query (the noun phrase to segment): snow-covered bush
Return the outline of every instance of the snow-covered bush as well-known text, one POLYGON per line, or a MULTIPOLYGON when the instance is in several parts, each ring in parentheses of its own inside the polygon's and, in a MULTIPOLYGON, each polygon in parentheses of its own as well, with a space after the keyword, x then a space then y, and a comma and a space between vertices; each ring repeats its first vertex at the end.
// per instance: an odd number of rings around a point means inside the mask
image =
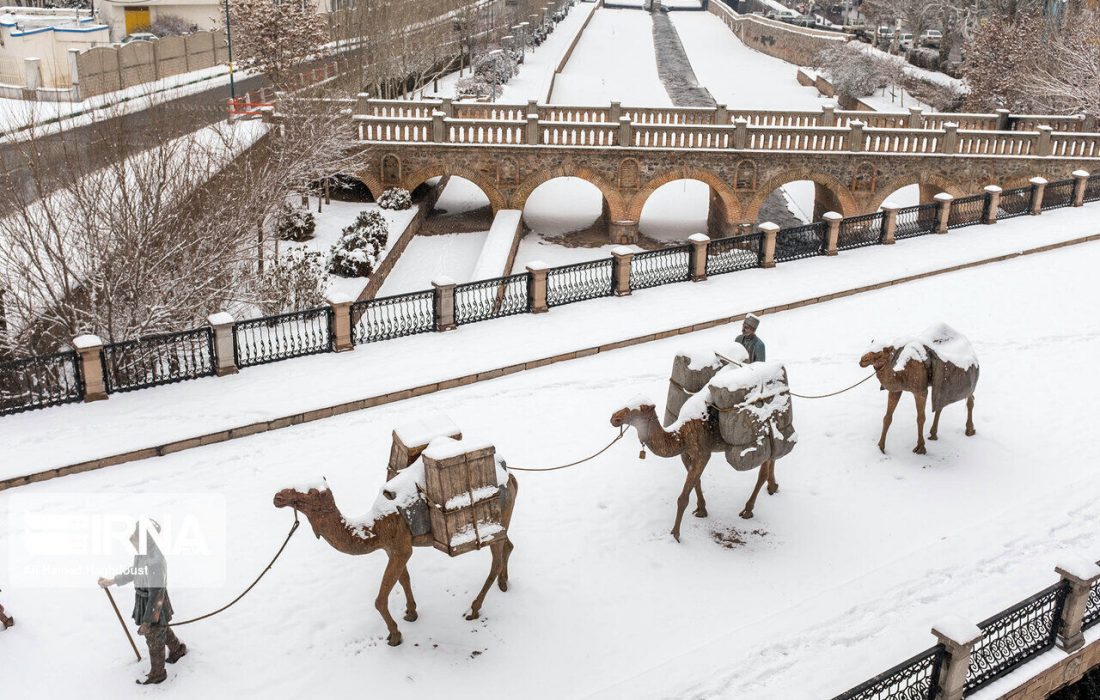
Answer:
POLYGON ((371 210, 360 213, 354 223, 343 229, 340 239, 332 246, 329 269, 331 273, 345 277, 366 277, 373 273, 379 257, 388 240, 388 224, 379 212, 371 210))
POLYGON ((275 228, 278 237, 283 240, 301 242, 313 238, 316 227, 315 217, 307 210, 297 208, 286 202, 276 213, 275 228))
POLYGON ((458 81, 456 85, 456 89, 458 97, 492 97, 495 93, 495 88, 476 76, 472 76, 458 81))
POLYGON ((518 68, 519 53, 502 50, 496 50, 481 57, 474 62, 473 75, 458 82, 457 90, 460 97, 469 97, 486 96, 493 100, 500 96, 500 88, 516 75, 518 68))
POLYGON ((853 100, 871 95, 875 90, 884 84, 882 66, 870 55, 853 44, 840 44, 821 51, 816 58, 817 67, 827 74, 838 98, 842 100, 853 100))
POLYGON ((406 210, 412 207, 412 201, 410 192, 403 188, 388 188, 382 194, 377 203, 382 208, 392 210, 406 210))
POLYGON ((293 311, 314 308, 324 303, 324 294, 328 279, 322 254, 303 248, 291 248, 266 268, 259 279, 258 304, 264 315, 271 315, 293 311))

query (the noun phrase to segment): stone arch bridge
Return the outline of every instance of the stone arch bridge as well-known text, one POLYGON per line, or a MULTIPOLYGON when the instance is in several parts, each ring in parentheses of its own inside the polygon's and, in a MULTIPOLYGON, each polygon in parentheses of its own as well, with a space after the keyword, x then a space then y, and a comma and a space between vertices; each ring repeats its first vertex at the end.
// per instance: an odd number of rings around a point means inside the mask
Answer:
POLYGON ((724 108, 632 108, 613 103, 605 108, 474 103, 382 101, 361 96, 352 112, 368 167, 356 175, 377 195, 386 187, 399 186, 412 190, 432 177, 448 175, 470 179, 486 193, 494 212, 503 208, 522 209, 534 188, 556 177, 577 177, 601 190, 611 241, 631 242, 637 238, 640 213, 649 196, 660 186, 679 179, 701 180, 711 188, 710 234, 731 235, 755 223, 765 198, 776 188, 795 180, 815 182, 814 219, 831 210, 846 216, 875 212, 893 191, 913 183, 920 185, 922 202, 941 191, 957 196, 980 192, 985 185, 1022 186, 1032 177, 1064 178, 1077 169, 1100 169, 1100 134, 1085 118, 994 114, 844 112, 827 107, 820 112, 734 111, 724 108))

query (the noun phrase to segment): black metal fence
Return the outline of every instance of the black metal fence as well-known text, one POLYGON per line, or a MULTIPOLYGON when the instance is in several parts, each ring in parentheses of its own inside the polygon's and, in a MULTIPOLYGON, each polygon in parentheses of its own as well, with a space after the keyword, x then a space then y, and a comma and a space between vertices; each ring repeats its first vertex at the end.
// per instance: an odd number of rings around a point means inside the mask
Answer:
POLYGON ((671 283, 687 281, 690 277, 692 244, 635 254, 632 258, 630 273, 630 289, 643 289, 671 283))
POLYGON ((1100 174, 1095 174, 1090 177, 1086 185, 1084 199, 1084 201, 1089 202, 1100 200, 1100 174))
POLYGON ((1002 191, 997 219, 1011 218, 1029 213, 1032 194, 1033 186, 1029 185, 1028 186, 1006 190, 1002 191))
POLYGON ((418 334, 434 330, 435 326, 433 303, 434 291, 428 290, 406 294, 380 298, 354 303, 350 306, 352 343, 356 345, 418 334))
POLYGON ((456 285, 454 296, 454 308, 455 324, 461 325, 511 315, 529 312, 528 286, 529 282, 529 273, 525 273, 456 285))
POLYGON ((195 330, 146 336, 139 339, 104 345, 102 352, 104 385, 108 393, 123 392, 209 376, 215 374, 215 365, 212 328, 203 327, 195 330))
POLYGON ((847 250, 881 243, 885 233, 883 227, 884 215, 881 211, 877 213, 843 218, 840 224, 837 245, 837 250, 847 250))
POLYGON ((613 295, 612 282, 612 259, 603 259, 595 261, 574 264, 550 269, 547 276, 547 306, 553 307, 594 298, 606 297, 613 295))
POLYGON ((833 700, 934 700, 939 674, 945 652, 942 646, 938 645, 905 661, 860 685, 838 696, 833 700))
POLYGON ((332 310, 328 307, 240 321, 233 327, 236 365, 241 368, 296 357, 332 351, 332 310))
POLYGON ((775 263, 787 262, 800 259, 810 258, 822 255, 826 252, 827 236, 827 222, 814 222, 805 225, 783 229, 777 233, 775 263))
POLYGON ((708 244, 707 252, 706 271, 708 276, 721 274, 760 267, 763 263, 764 257, 762 232, 751 234, 715 239, 708 244))
POLYGON ((898 211, 895 232, 895 239, 904 239, 932 233, 936 230, 938 218, 938 203, 929 203, 900 208, 898 211))
POLYGON ((1087 600, 1085 613, 1084 617, 1083 628, 1087 629, 1096 624, 1100 623, 1100 582, 1097 582, 1091 587, 1089 596, 1087 600))
POLYGON ((952 201, 948 219, 948 228, 950 229, 982 223, 989 198, 985 193, 958 198, 952 201))
POLYGON ((77 352, 66 351, 49 355, 28 357, 0 362, 0 415, 8 415, 24 411, 81 401, 85 393, 77 352))
POLYGON ((1049 183, 1045 186, 1042 204, 1042 210, 1062 208, 1072 206, 1075 187, 1075 179, 1068 179, 1049 183))
POLYGON ((1062 608, 1067 591, 1067 582, 1060 581, 1029 598, 986 620, 978 625, 983 635, 973 649, 966 679, 966 694, 972 693, 1054 646, 1060 623, 1062 608))

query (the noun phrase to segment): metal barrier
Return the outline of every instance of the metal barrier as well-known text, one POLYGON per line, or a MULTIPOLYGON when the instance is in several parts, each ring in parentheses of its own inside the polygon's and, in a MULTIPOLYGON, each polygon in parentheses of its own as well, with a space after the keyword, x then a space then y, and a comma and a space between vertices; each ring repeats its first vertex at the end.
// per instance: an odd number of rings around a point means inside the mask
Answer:
POLYGON ((0 415, 8 415, 25 411, 82 401, 84 392, 84 387, 78 354, 70 350, 49 355, 28 357, 0 362, 0 415))
POLYGON ((630 286, 631 290, 648 288, 670 283, 688 281, 690 277, 691 254, 692 246, 686 245, 641 253, 632 256, 630 272, 630 286))
POLYGON ((939 674, 944 655, 944 648, 938 645, 909 659, 840 695, 832 700, 934 700, 939 674))
POLYGON ((707 250, 706 272, 708 276, 761 267, 763 263, 763 234, 758 233, 736 236, 710 240, 707 250))
POLYGON ((1003 191, 1001 195, 999 210, 997 216, 998 219, 1012 218, 1018 216, 1027 214, 1030 208, 1033 186, 1029 185, 1022 187, 1003 191))
POLYGON ((102 350, 104 387, 108 393, 123 392, 215 375, 215 367, 212 330, 208 326, 193 330, 147 336, 139 339, 104 345, 102 350))
POLYGON ((823 222, 814 222, 804 225, 780 230, 777 235, 775 255, 775 262, 779 263, 814 257, 825 254, 827 241, 827 224, 823 222))
POLYGON ((1051 182, 1045 186, 1042 204, 1042 210, 1062 208, 1072 206, 1075 188, 1075 180, 1070 179, 1051 182))
POLYGON ((247 320, 236 323, 233 331, 236 366, 242 368, 302 356, 332 351, 332 313, 329 307, 315 309, 247 320))
POLYGON ((989 199, 988 195, 983 193, 954 199, 951 203, 948 221, 949 229, 981 223, 984 217, 987 203, 989 199))
POLYGON ((352 340, 354 345, 385 340, 434 331, 433 290, 428 290, 408 294, 391 296, 353 303, 350 307, 352 335, 352 340))
POLYGON ((455 287, 454 306, 455 324, 460 325, 527 312, 530 308, 528 294, 528 272, 509 276, 460 284, 455 287))
POLYGON ((1083 624, 1083 628, 1087 629, 1096 624, 1100 623, 1100 582, 1097 582, 1091 587, 1089 596, 1087 600, 1083 624))
POLYGON ((895 234, 895 239, 904 239, 932 233, 937 225, 938 203, 930 203, 905 207, 898 210, 895 234))
POLYGON ((613 295, 612 284, 612 258, 575 264, 549 269, 547 277, 547 306, 553 307, 589 299, 609 296, 613 295))
POLYGON ((837 245, 837 250, 846 250, 878 244, 882 242, 885 232, 883 228, 884 216, 881 211, 876 213, 845 218, 840 222, 840 226, 837 245))

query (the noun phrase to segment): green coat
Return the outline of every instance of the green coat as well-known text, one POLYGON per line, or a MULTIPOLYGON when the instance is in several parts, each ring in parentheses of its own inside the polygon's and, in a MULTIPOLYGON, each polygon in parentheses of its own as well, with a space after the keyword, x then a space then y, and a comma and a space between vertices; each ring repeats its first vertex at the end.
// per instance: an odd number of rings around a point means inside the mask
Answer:
POLYGON ((749 356, 748 363, 761 362, 766 361, 765 345, 761 339, 755 334, 751 336, 738 335, 735 341, 744 347, 749 356))

